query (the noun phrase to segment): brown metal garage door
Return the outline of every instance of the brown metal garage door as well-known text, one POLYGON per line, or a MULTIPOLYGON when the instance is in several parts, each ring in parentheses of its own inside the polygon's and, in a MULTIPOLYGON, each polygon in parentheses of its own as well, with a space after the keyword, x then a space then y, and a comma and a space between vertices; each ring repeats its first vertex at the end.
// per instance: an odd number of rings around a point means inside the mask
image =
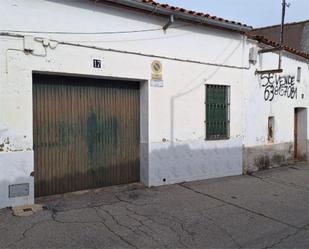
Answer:
POLYGON ((35 196, 49 195, 105 186, 130 183, 139 181, 139 163, 140 123, 139 82, 133 82, 84 78, 78 77, 57 76, 33 74, 33 83, 34 131, 35 177, 35 196))

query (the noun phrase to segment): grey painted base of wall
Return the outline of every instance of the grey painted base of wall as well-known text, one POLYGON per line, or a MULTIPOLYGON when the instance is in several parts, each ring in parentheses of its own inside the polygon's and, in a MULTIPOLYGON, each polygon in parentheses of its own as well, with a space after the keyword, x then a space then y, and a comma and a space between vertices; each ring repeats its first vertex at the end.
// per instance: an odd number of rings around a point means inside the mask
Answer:
POLYGON ((30 175, 33 170, 33 151, 23 151, 19 152, 1 152, 0 155, 0 208, 12 207, 21 205, 34 204, 34 178, 30 175), (30 188, 30 191, 28 196, 9 198, 9 186, 15 184, 29 184, 30 188))
MULTIPOLYGON (((288 143, 274 144, 252 147, 243 147, 243 141, 239 138, 222 141, 207 141, 201 140, 172 143, 141 143, 141 181, 147 186, 155 186, 176 183, 186 181, 191 181, 236 175, 284 165, 293 162, 294 150, 294 146, 292 142, 288 143)), ((30 204, 34 202, 34 196, 33 177, 29 177, 33 169, 33 151, 26 151, 28 152, 0 153, 0 208, 10 206, 15 206, 25 204, 30 204), (8 186, 11 184, 19 184, 22 183, 30 183, 30 195, 25 197, 8 198, 8 186)), ((309 148, 309 139, 308 144, 307 148, 309 148)))
POLYGON ((202 180, 206 179, 237 175, 242 174, 242 138, 232 138, 228 140, 214 141, 197 140, 171 143, 151 143, 149 146, 149 175, 148 186, 156 186, 176 183, 188 181, 202 180))
POLYGON ((244 168, 243 170, 245 174, 256 171, 280 166, 285 165, 294 161, 294 146, 292 142, 287 143, 271 144, 261 146, 249 147, 245 147, 243 154, 244 168))

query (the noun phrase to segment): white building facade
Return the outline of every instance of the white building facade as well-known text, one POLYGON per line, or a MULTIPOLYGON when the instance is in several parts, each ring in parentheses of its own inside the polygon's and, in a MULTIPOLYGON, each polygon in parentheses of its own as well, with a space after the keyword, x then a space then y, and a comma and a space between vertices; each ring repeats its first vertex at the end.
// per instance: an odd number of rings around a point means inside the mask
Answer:
MULTIPOLYGON (((11 0, 1 2, 0 45, 0 208, 34 203, 34 196, 62 193, 61 182, 71 181, 73 186, 62 189, 83 190, 79 169, 75 168, 74 155, 81 154, 73 137, 80 136, 80 140, 92 138, 98 143, 100 135, 98 128, 92 133, 73 126, 75 134, 64 148, 51 139, 59 135, 55 130, 44 128, 44 121, 38 119, 38 108, 44 106, 40 113, 52 113, 57 103, 52 103, 50 96, 54 96, 48 82, 35 82, 35 79, 60 80, 58 86, 68 84, 76 94, 76 85, 67 83, 77 78, 82 81, 83 90, 77 95, 67 95, 71 102, 64 102, 67 96, 62 97, 54 117, 68 108, 80 110, 77 114, 69 117, 65 114, 65 120, 81 120, 82 113, 91 118, 95 109, 100 116, 107 109, 90 106, 81 111, 80 103, 96 98, 94 106, 99 106, 102 100, 88 90, 87 81, 98 88, 94 92, 101 92, 98 81, 117 92, 119 81, 123 87, 128 86, 124 94, 138 84, 138 107, 135 106, 138 123, 134 130, 130 125, 132 117, 128 116, 128 123, 122 123, 122 117, 131 112, 129 107, 118 116, 115 134, 117 142, 115 148, 107 151, 103 149, 115 141, 108 138, 103 145, 94 146, 88 143, 86 150, 85 165, 89 164, 85 177, 90 181, 89 174, 100 174, 91 167, 89 155, 109 157, 113 153, 124 160, 138 150, 138 154, 129 163, 118 167, 116 156, 104 165, 96 158, 96 167, 114 167, 115 171, 109 175, 116 181, 102 181, 90 186, 96 187, 131 182, 129 177, 122 177, 121 167, 138 175, 139 180, 147 186, 153 186, 235 175, 279 165, 298 159, 307 160, 307 119, 309 75, 308 57, 285 51, 282 57, 282 73, 256 74, 256 70, 276 69, 279 55, 275 53, 258 54, 256 63, 248 61, 251 47, 265 48, 269 46, 247 37, 245 33, 251 27, 212 19, 203 25, 185 18, 176 11, 157 6, 160 14, 146 9, 153 4, 137 1, 144 7, 128 6, 126 1, 116 4, 104 1, 96 3, 87 1, 70 1, 62 3, 49 0, 11 0), (138 142, 134 150, 120 144, 134 144, 123 130, 139 131, 138 142), (37 133, 49 134, 51 140, 38 141, 37 133), (174 14, 174 22, 164 32, 162 28, 169 23, 171 13, 174 14), (68 169, 56 173, 58 180, 53 179, 53 171, 56 167, 68 169), (49 165, 48 173, 44 167, 59 156, 56 166, 49 165), (41 97, 37 100, 38 85, 45 87, 41 97), (44 184, 51 186, 49 191, 37 192, 36 188, 44 189, 44 184), (43 101, 45 96, 51 104, 43 101), (36 152, 41 148, 43 155, 36 152), (89 96, 83 96, 88 91, 89 96)), ((121 105, 116 98, 113 104, 121 105)), ((111 133, 107 127, 104 132, 111 133)))

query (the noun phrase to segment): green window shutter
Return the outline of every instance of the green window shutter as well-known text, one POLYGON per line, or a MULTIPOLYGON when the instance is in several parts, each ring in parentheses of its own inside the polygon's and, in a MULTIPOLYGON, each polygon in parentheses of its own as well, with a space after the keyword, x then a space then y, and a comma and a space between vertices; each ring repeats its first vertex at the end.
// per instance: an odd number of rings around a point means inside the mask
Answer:
POLYGON ((206 107, 206 139, 209 140, 227 139, 229 136, 229 109, 230 105, 229 100, 229 87, 220 85, 206 85, 206 103, 205 101, 206 107))

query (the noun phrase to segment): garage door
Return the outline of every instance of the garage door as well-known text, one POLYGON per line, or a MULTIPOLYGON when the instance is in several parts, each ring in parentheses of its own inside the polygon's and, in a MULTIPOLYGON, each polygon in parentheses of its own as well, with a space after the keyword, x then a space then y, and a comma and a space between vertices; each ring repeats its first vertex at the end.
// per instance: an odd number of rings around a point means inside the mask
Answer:
POLYGON ((140 122, 139 83, 135 82, 95 79, 79 77, 56 76, 33 74, 34 142, 35 168, 35 196, 40 196, 56 194, 106 186, 130 183, 139 181, 139 169, 140 122))

